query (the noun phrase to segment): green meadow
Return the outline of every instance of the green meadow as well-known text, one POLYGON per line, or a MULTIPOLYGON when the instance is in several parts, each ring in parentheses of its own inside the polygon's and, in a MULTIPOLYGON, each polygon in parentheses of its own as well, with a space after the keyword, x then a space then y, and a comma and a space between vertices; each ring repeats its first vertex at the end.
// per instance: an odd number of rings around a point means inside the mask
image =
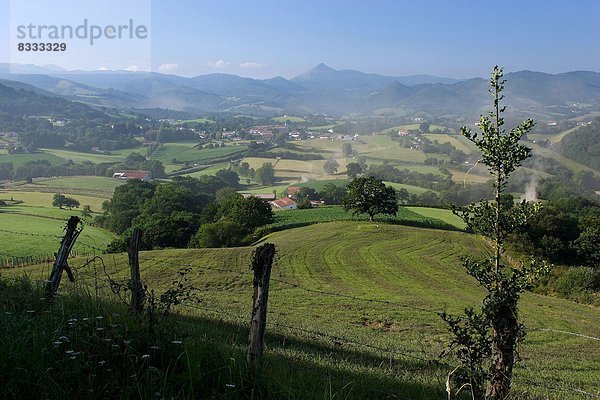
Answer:
MULTIPOLYGON (((319 224, 273 233, 264 240, 277 245, 277 258, 271 275, 265 356, 257 388, 262 398, 317 399, 382 399, 386 398, 445 399, 445 376, 458 364, 451 356, 442 356, 449 339, 447 328, 437 314, 443 310, 457 314, 464 308, 481 304, 483 292, 465 272, 459 259, 461 255, 485 256, 491 253, 485 242, 476 236, 464 233, 358 221, 319 224)), ((248 268, 252 247, 224 249, 188 249, 142 252, 140 256, 142 278, 149 288, 159 292, 170 287, 182 267, 189 268, 186 284, 194 286, 199 302, 185 303, 178 307, 179 316, 169 322, 169 336, 185 332, 183 356, 189 367, 182 367, 182 376, 192 375, 179 384, 187 388, 197 382, 216 397, 236 398, 226 392, 225 382, 241 390, 244 386, 243 365, 252 294, 252 275, 248 268), (204 373, 192 373, 200 364, 204 373), (216 351, 206 353, 211 345, 216 351)), ((584 399, 597 392, 600 357, 597 334, 600 329, 600 309, 525 292, 519 313, 529 332, 520 350, 521 360, 515 370, 511 399, 584 399)), ((124 281, 129 277, 126 254, 105 258, 106 270, 112 279, 124 281)), ((103 269, 100 262, 78 269, 78 281, 91 286, 103 269)), ((43 265, 3 271, 4 277, 26 273, 34 279, 45 279, 43 265)), ((109 293, 105 279, 100 279, 101 290, 109 293)), ((71 265, 83 265, 87 260, 77 259, 71 265)), ((63 291, 73 285, 63 282, 63 291)))

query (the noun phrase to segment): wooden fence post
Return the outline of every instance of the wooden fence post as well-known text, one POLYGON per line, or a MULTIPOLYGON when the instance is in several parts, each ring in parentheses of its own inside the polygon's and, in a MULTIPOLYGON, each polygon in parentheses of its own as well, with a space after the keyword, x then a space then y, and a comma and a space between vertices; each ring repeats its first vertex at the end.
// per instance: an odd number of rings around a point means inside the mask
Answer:
POLYGON ((142 232, 140 228, 135 228, 128 243, 128 255, 131 279, 130 287, 131 291, 131 308, 137 313, 141 313, 143 309, 143 304, 145 295, 140 276, 139 263, 139 247, 141 240, 142 232))
POLYGON ((71 216, 67 223, 66 232, 61 242, 59 250, 56 257, 50 277, 47 283, 47 295, 52 296, 57 292, 63 272, 66 269, 70 279, 74 280, 73 276, 67 262, 68 257, 73 247, 78 236, 83 228, 78 229, 78 225, 81 220, 76 216, 71 216))
POLYGON ((246 358, 247 366, 253 374, 257 371, 263 351, 265 332, 270 275, 273 262, 276 251, 274 244, 266 243, 254 250, 251 267, 254 272, 253 286, 254 290, 253 295, 253 304, 248 346, 246 358))

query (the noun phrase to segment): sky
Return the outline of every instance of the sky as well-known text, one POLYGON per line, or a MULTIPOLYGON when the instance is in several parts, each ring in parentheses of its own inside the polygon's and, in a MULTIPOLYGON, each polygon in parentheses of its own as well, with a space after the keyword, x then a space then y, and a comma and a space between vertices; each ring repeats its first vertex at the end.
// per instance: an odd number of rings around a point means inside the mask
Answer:
POLYGON ((422 74, 459 78, 487 76, 493 65, 504 66, 506 71, 530 70, 555 73, 577 70, 600 71, 600 1, 508 0, 500 2, 477 0, 345 0, 296 1, 230 0, 207 1, 201 0, 105 0, 101 2, 80 0, 0 0, 0 62, 32 63, 37 65, 54 64, 69 69, 113 69, 150 70, 187 76, 215 73, 229 73, 256 78, 266 78, 280 75, 290 79, 323 62, 334 69, 350 69, 395 76, 422 74), (148 28, 146 39, 100 39, 92 45, 84 39, 67 41, 68 51, 58 53, 18 52, 18 42, 35 40, 17 39, 17 25, 81 24, 84 19, 103 27, 133 21, 148 28))

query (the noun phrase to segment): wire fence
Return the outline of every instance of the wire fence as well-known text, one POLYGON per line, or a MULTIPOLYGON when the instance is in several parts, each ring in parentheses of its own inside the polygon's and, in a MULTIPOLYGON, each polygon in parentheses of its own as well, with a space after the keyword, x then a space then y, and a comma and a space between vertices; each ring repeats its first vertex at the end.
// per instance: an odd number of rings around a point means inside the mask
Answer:
MULTIPOLYGON (((412 349, 380 346, 343 335, 296 326, 276 310, 270 309, 267 325, 276 329, 270 330, 270 334, 284 334, 284 332, 303 337, 307 335, 313 338, 324 340, 337 347, 344 346, 366 349, 393 357, 418 361, 422 366, 451 367, 450 363, 441 360, 442 354, 429 354, 423 349, 416 350, 412 349)), ((276 283, 271 289, 276 292, 291 289, 297 289, 313 296, 330 297, 359 302, 404 308, 413 312, 440 315, 441 310, 430 309, 403 302, 373 298, 345 293, 318 289, 306 286, 277 277, 271 277, 271 282, 276 283)), ((83 273, 90 267, 94 268, 95 279, 105 280, 113 291, 123 303, 127 303, 120 292, 113 290, 119 283, 110 275, 119 269, 117 262, 113 260, 113 270, 109 271, 101 255, 107 251, 88 242, 95 239, 83 234, 78 244, 86 249, 86 252, 71 251, 70 257, 87 257, 86 262, 72 269, 78 273, 83 273), (102 271, 98 275, 97 264, 101 265, 102 271)), ((204 273, 208 271, 235 275, 250 279, 253 275, 252 270, 242 270, 190 263, 183 263, 162 258, 142 255, 139 259, 145 269, 159 267, 180 269, 187 268, 193 273, 204 273)), ((201 313, 235 320, 238 325, 243 326, 249 323, 251 317, 237 314, 218 306, 210 307, 206 303, 194 304, 183 303, 181 306, 201 313)), ((2 267, 34 264, 51 263, 55 258, 55 254, 11 258, 4 254, 0 254, 0 263, 2 267)), ((574 393, 591 398, 600 398, 598 395, 576 388, 553 388, 539 385, 534 382, 527 382, 527 385, 542 387, 553 392, 574 393)), ((535 331, 571 335, 590 340, 600 341, 599 337, 556 329, 538 327, 529 329, 535 331)), ((61 236, 20 232, 0 229, 0 231, 20 235, 60 239, 61 236)), ((206 294, 224 287, 213 286, 197 289, 206 294)))

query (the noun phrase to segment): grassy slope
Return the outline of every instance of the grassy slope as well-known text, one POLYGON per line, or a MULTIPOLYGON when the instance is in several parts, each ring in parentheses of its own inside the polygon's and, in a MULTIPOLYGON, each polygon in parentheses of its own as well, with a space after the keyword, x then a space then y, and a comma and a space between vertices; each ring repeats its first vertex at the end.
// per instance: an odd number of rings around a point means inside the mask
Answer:
POLYGON ((424 134, 423 136, 427 137, 428 139, 432 141, 436 140, 440 143, 449 143, 459 150, 467 154, 472 154, 472 148, 464 143, 458 139, 458 135, 440 134, 424 134))
POLYGON ((76 163, 80 163, 84 161, 90 161, 94 163, 116 163, 124 161, 125 157, 118 155, 95 154, 65 150, 55 149, 43 149, 44 152, 66 160, 71 160, 76 163))
POLYGON ((67 160, 48 153, 34 153, 30 154, 0 154, 0 163, 13 163, 14 169, 25 164, 28 162, 33 161, 47 160, 51 164, 55 165, 64 163, 67 160))
POLYGON ((240 152, 246 148, 244 145, 230 146, 224 148, 200 149, 194 147, 196 143, 172 143, 162 144, 157 150, 152 153, 151 158, 161 161, 165 166, 166 172, 171 172, 182 167, 182 164, 173 164, 171 160, 175 159, 179 162, 187 162, 201 164, 209 162, 212 159, 235 154, 240 152))
MULTIPOLYGON (((84 199, 81 204, 89 204, 101 202, 112 197, 115 188, 124 184, 124 181, 107 177, 85 176, 78 176, 74 177, 51 178, 35 180, 33 183, 10 187, 16 190, 21 191, 48 193, 59 193, 75 195, 79 195, 85 197, 93 197, 97 199, 84 199)), ((99 205, 96 209, 100 209, 99 205)))
MULTIPOLYGON (((335 221, 368 221, 367 216, 363 214, 357 215, 345 210, 340 206, 328 206, 309 209, 283 210, 275 212, 275 221, 272 226, 279 228, 287 228, 296 226, 335 221)), ((427 215, 427 211, 419 213, 412 210, 406 207, 400 207, 395 217, 379 215, 375 217, 377 221, 383 221, 398 224, 416 226, 422 226, 443 229, 463 228, 455 220, 451 218, 452 214, 449 210, 441 210, 437 214, 440 218, 427 215)))
MULTIPOLYGON (((22 201, 20 204, 0 208, 0 240, 3 244, 0 249, 1 258, 14 257, 48 255, 57 251, 67 219, 72 215, 80 215, 80 210, 59 209, 51 206, 53 194, 37 192, 0 191, 0 199, 22 201)), ((74 249, 75 251, 88 253, 93 252, 92 247, 103 248, 114 238, 114 234, 106 230, 86 225, 74 249)), ((100 212, 103 198, 77 195, 73 195, 82 205, 89 204, 93 212, 100 212)))
MULTIPOLYGON (((483 293, 464 271, 457 257, 462 254, 483 255, 489 251, 480 239, 468 234, 361 222, 337 222, 279 232, 267 238, 278 246, 277 262, 272 274, 272 286, 269 302, 268 332, 275 335, 267 339, 266 373, 296 393, 292 398, 316 398, 317 388, 306 388, 317 383, 302 380, 313 370, 322 371, 324 379, 317 384, 331 388, 331 394, 344 398, 383 398, 392 393, 408 396, 412 399, 443 399, 445 375, 452 367, 436 368, 415 358, 436 359, 449 339, 446 328, 435 312, 445 309, 457 314, 463 307, 480 304, 483 293), (387 304, 306 291, 302 288, 391 302, 387 304), (363 384, 369 385, 369 392, 361 396, 352 393, 363 384), (344 380, 338 381, 327 375, 344 372, 344 380), (344 338, 337 341, 321 334, 344 338), (276 359, 285 359, 284 364, 277 364, 276 359), (281 281, 298 285, 303 288, 291 286, 281 281)), ((600 309, 528 293, 523 296, 521 315, 530 331, 521 350, 522 361, 515 372, 514 389, 515 399, 570 399, 587 398, 571 389, 596 393, 600 361, 600 347, 595 340, 541 329, 561 330, 596 336, 600 328, 600 309)), ((245 325, 250 313, 252 278, 248 270, 251 248, 174 250, 141 252, 142 277, 150 288, 167 287, 181 265, 192 265, 190 281, 200 288, 201 304, 198 308, 181 310, 195 316, 245 325), (238 274, 215 269, 234 270, 238 274)), ((231 326, 228 330, 197 332, 203 339, 227 343, 233 335, 231 326)), ((119 255, 108 267, 113 277, 127 278, 126 255, 119 255)), ((13 275, 27 271, 35 277, 43 270, 29 267, 3 273, 13 275)), ((93 278, 94 272, 82 270, 80 278, 93 278)), ((243 349, 244 334, 236 345, 243 349)))

